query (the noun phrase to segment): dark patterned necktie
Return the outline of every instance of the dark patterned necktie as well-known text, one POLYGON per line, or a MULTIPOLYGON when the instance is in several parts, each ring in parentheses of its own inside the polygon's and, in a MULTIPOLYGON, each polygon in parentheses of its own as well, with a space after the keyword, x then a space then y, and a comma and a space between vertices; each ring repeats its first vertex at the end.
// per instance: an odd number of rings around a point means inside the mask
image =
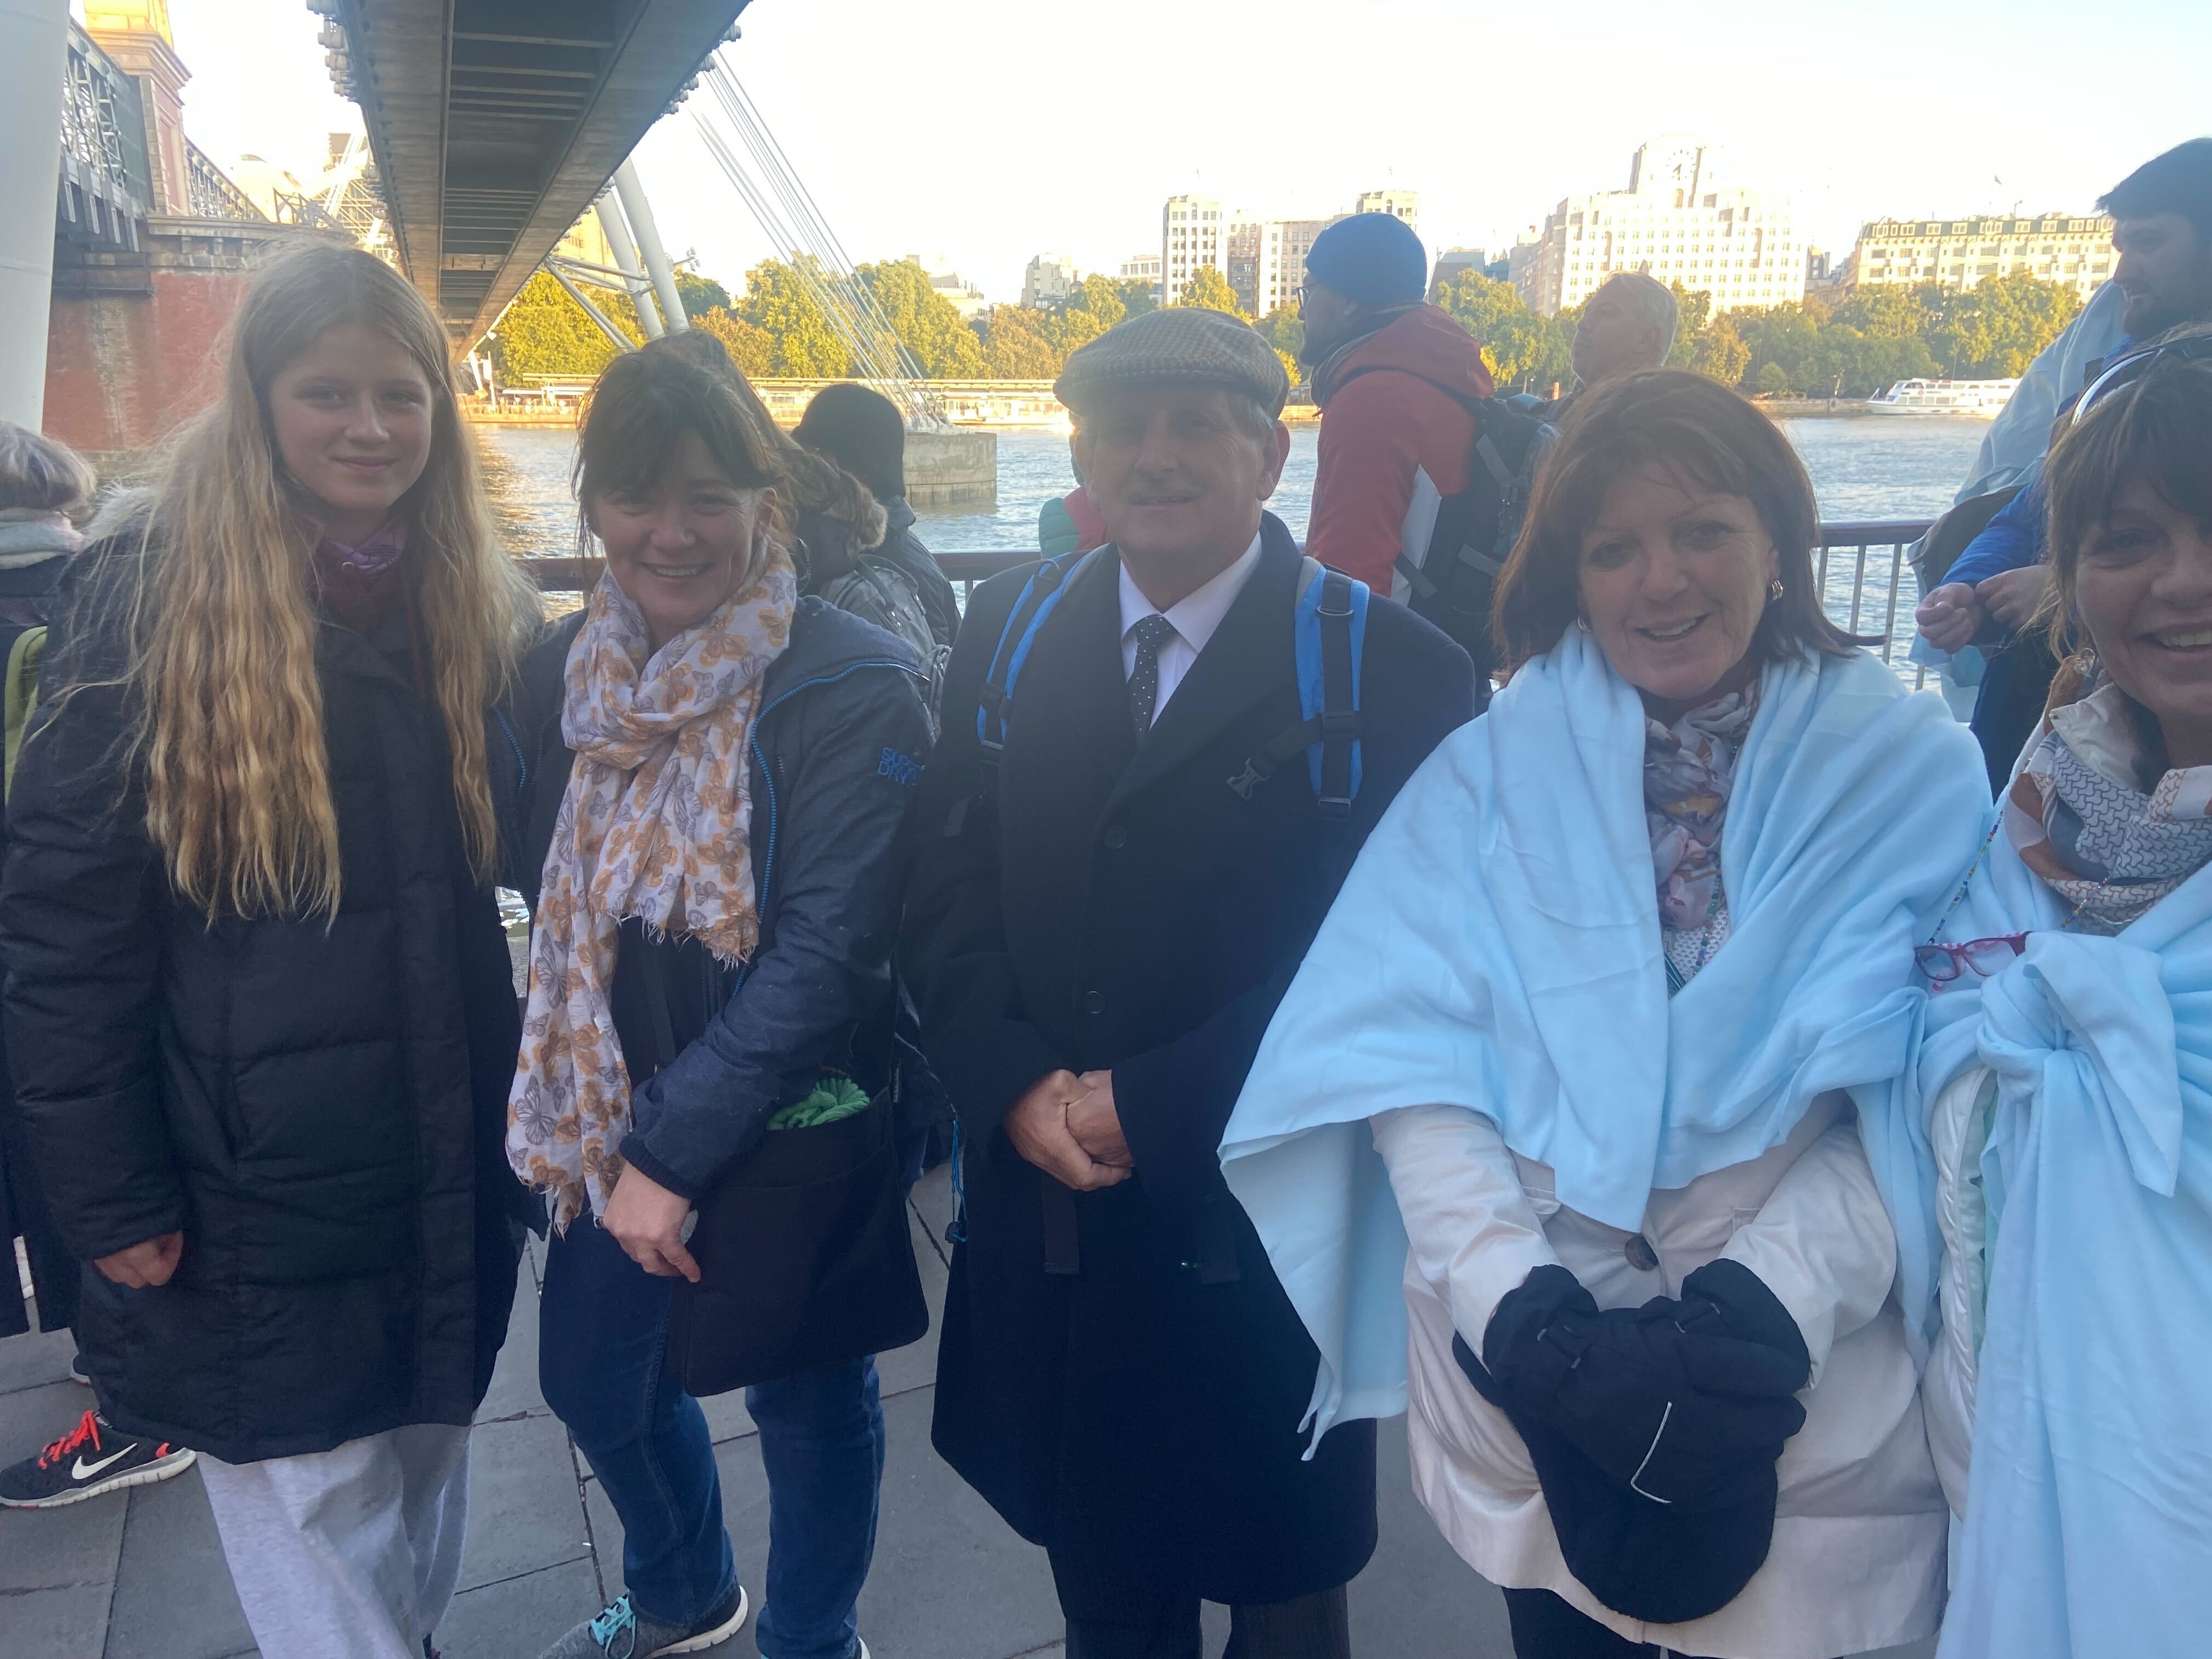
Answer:
POLYGON ((1139 619, 1129 630, 1136 641, 1135 661, 1127 685, 1130 714, 1136 737, 1141 744, 1152 724, 1158 689, 1158 652, 1167 642, 1177 637, 1177 631, 1164 615, 1153 614, 1139 619))

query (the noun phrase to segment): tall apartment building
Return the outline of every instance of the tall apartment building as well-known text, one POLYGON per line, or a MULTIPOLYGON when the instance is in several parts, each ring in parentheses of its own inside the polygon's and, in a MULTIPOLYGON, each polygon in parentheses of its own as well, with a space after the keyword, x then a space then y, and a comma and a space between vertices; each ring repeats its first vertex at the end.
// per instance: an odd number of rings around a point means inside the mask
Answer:
POLYGON ((1953 289, 1971 288, 1985 277, 2023 273, 2074 288, 2085 301, 2112 275, 2117 256, 2110 243, 2114 224, 2108 216, 2073 216, 2047 213, 2033 218, 1997 216, 1949 221, 1882 220, 1864 224, 1854 248, 1846 280, 1855 283, 1939 283, 1953 289))
POLYGON ((1023 307, 1035 308, 1061 301, 1073 295, 1081 281, 1074 260, 1065 254, 1041 253, 1033 257, 1026 269, 1020 303, 1023 307))
POLYGON ((1226 276, 1231 213, 1220 199, 1194 195, 1182 195, 1170 198, 1163 208, 1161 302, 1165 305, 1176 304, 1196 270, 1207 264, 1226 276))
POLYGON ((1386 189, 1360 192, 1356 200, 1352 213, 1382 212, 1399 218, 1419 234, 1419 196, 1418 191, 1386 189))
MULTIPOLYGON (((1306 219, 1268 220, 1227 209, 1216 198, 1182 195, 1170 199, 1164 207, 1161 302, 1175 304, 1197 267, 1211 263, 1223 273, 1244 309, 1255 318, 1296 303, 1297 292, 1305 281, 1305 257, 1316 236, 1348 215, 1306 219)), ((1419 193, 1404 189, 1361 192, 1353 210, 1389 212, 1418 230, 1419 193)), ((1136 275, 1134 259, 1124 267, 1124 275, 1136 275)))
POLYGON ((1530 307, 1546 315, 1582 304, 1608 275, 1641 270, 1663 283, 1711 294, 1713 313, 1802 301, 1808 268, 1806 239, 1795 225, 1792 198, 1785 192, 1726 185, 1717 176, 1715 151, 1694 138, 1662 137, 1639 147, 1632 161, 1628 190, 1568 197, 1547 216, 1528 257, 1514 251, 1515 283, 1530 307))

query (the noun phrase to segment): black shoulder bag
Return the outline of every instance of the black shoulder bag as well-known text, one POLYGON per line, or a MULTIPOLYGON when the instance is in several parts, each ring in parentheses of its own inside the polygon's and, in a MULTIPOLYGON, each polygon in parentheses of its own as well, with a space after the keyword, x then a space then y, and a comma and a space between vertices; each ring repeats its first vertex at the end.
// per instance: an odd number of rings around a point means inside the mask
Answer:
MULTIPOLYGON (((927 1334, 929 1317, 914 1256, 894 1131, 894 1089, 886 1088, 863 1110, 824 1124, 769 1132, 701 1198, 688 1247, 702 1271, 699 1282, 677 1281, 665 1343, 666 1361, 689 1394, 702 1397, 906 1346, 927 1334)), ((664 959, 648 945, 641 965, 653 1016, 657 1071, 676 1057, 664 959)))

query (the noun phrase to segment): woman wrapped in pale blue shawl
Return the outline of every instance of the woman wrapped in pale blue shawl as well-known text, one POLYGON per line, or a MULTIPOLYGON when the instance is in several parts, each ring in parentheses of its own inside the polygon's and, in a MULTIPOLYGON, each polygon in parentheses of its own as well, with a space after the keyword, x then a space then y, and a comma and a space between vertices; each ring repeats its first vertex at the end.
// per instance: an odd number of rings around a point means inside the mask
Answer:
POLYGON ((2068 662, 2002 801, 2002 819, 1922 960, 1935 985, 1916 1083, 1942 1169, 1942 1329, 1924 1384, 1929 1432, 1948 1492, 1962 1518, 1943 1659, 2081 1659, 2212 1651, 2212 337, 2201 335, 2137 357, 2080 410, 2048 466, 2055 614, 2076 619, 2088 648, 2068 662))
POLYGON ((1606 1635, 1723 1659, 1824 1659, 1924 1638, 1941 1614, 1946 1513, 1920 1417, 1917 1358, 1934 1319, 1933 1162, 1903 1091, 1929 994, 1912 963, 1981 836, 1989 810, 1975 747, 1936 697, 1916 695, 1824 617, 1810 566, 1815 508, 1802 466, 1771 422, 1699 377, 1659 371, 1590 394, 1549 463, 1498 595, 1500 641, 1519 668, 1485 714, 1437 750, 1372 836, 1263 1042, 1223 1143, 1224 1168, 1319 1349, 1313 1426, 1407 1410, 1416 1492, 1460 1555, 1506 1592, 1522 1658, 1600 1650, 1606 1635))

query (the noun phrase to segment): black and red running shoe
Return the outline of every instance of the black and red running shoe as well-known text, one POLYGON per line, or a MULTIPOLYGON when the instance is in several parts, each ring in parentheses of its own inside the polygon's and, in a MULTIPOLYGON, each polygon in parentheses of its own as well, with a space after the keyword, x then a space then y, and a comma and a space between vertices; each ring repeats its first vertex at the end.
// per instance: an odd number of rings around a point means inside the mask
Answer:
POLYGON ((94 1410, 85 1412, 74 1430, 45 1448, 42 1453, 0 1471, 0 1506, 35 1509, 63 1506, 126 1487, 164 1480, 183 1472, 195 1462, 195 1452, 167 1443, 125 1436, 94 1410))

